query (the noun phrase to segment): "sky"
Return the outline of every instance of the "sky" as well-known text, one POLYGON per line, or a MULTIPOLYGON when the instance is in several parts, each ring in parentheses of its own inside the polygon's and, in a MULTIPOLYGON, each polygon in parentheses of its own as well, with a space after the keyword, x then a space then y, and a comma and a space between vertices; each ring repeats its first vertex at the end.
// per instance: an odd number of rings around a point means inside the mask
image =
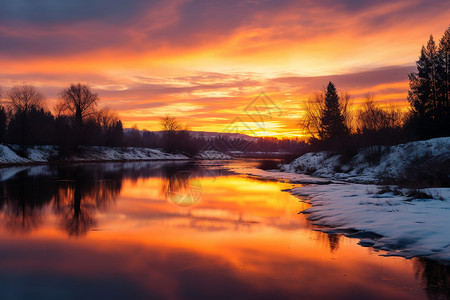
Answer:
POLYGON ((450 23, 450 0, 346 0, 342 1, 282 0, 83 0, 73 1, 51 0, 0 0, 0 86, 4 92, 15 85, 32 84, 46 95, 48 108, 52 108, 61 90, 73 82, 87 83, 100 97, 99 107, 107 107, 118 112, 126 127, 136 126, 140 129, 160 130, 159 119, 166 114, 174 116, 193 130, 223 132, 239 132, 260 136, 294 137, 303 135, 297 124, 301 117, 303 104, 314 92, 319 91, 331 81, 335 83, 338 90, 349 92, 357 105, 369 92, 382 104, 407 107, 408 73, 412 72, 422 46, 432 33, 437 41, 450 23))

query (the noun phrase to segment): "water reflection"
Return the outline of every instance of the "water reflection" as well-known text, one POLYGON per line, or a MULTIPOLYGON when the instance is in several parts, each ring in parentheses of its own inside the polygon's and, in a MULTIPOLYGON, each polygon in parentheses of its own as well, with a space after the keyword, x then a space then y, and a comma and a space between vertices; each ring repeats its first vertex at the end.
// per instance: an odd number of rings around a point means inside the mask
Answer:
POLYGON ((202 192, 201 184, 199 178, 194 174, 199 169, 197 165, 193 163, 188 163, 181 166, 169 165, 163 167, 163 178, 162 191, 168 201, 173 204, 180 207, 189 207, 194 205, 199 202, 202 192))
POLYGON ((425 289, 429 299, 450 299, 450 265, 444 265, 434 261, 424 258, 418 258, 414 260, 414 265, 417 278, 421 281, 425 289))
POLYGON ((97 210, 105 209, 114 202, 121 191, 123 176, 118 172, 104 172, 97 168, 94 170, 79 166, 77 167, 65 168, 57 170, 57 175, 59 179, 56 184, 56 192, 53 199, 53 204, 56 214, 61 218, 61 228, 65 230, 70 236, 77 237, 85 235, 90 229, 96 225, 95 215, 97 210))
POLYGON ((50 203, 56 190, 54 182, 47 180, 46 176, 28 176, 27 171, 20 171, 13 179, 1 182, 0 183, 1 198, 0 199, 0 206, 3 213, 2 217, 4 225, 9 231, 13 232, 26 234, 39 226, 42 222, 42 210, 44 206, 50 203))
POLYGON ((330 251, 332 253, 338 250, 339 249, 339 245, 341 237, 341 235, 339 234, 327 234, 327 238, 329 243, 330 251))
POLYGON ((11 169, 8 174, 2 174, 3 181, 0 181, 0 201, 1 221, 10 232, 22 234, 28 234, 39 227, 44 220, 45 213, 50 207, 59 220, 60 228, 67 232, 70 237, 80 237, 84 235, 96 226, 96 214, 114 204, 122 189, 122 185, 125 179, 135 183, 142 179, 155 178, 161 178, 160 190, 165 196, 166 200, 180 207, 187 207, 198 203, 201 197, 202 189, 199 178, 223 176, 229 173, 219 165, 204 164, 200 167, 195 163, 175 162, 152 162, 144 163, 136 163, 104 164, 100 167, 95 164, 72 165, 64 166, 44 166, 25 168, 11 169))
POLYGON ((41 297, 59 291, 61 298, 74 299, 64 291, 83 290, 85 298, 91 298, 94 293, 102 294, 104 298, 225 299, 233 298, 264 299, 297 299, 300 295, 310 299, 449 299, 449 268, 425 259, 408 260, 380 257, 342 235, 313 231, 311 225, 298 211, 309 207, 289 194, 280 191, 293 185, 233 175, 220 164, 160 163, 145 163, 74 165, 15 169, 0 174, 0 223, 5 230, 0 230, 0 290, 15 295, 21 291, 19 282, 40 282, 26 287, 31 295, 46 285, 52 288, 41 297), (192 192, 201 187, 201 199, 192 192))
MULTIPOLYGON (((36 167, 25 169, 19 169, 0 183, 0 206, 2 222, 7 230, 14 233, 27 234, 42 225, 46 208, 52 208, 55 214, 60 220, 60 227, 72 237, 84 236, 89 230, 96 226, 95 214, 100 210, 104 210, 113 203, 121 192, 123 180, 128 179, 133 181, 154 176, 158 176, 170 169, 176 169, 173 165, 163 169, 161 164, 142 164, 131 163, 127 164, 105 164, 103 168, 96 165, 80 165, 36 167)), ((174 190, 173 184, 169 187, 174 190)))

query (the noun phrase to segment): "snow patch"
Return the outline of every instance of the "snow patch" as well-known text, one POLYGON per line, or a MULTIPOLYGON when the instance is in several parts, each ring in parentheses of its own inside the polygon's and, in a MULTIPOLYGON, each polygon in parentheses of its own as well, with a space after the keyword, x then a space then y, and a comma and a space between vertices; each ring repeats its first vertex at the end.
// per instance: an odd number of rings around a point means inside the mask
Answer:
MULTIPOLYGON (((63 159, 63 161, 79 162, 88 161, 115 161, 148 160, 187 160, 189 158, 181 154, 171 154, 163 152, 159 150, 146 148, 124 147, 125 148, 115 147, 109 147, 92 146, 88 147, 82 147, 82 150, 80 154, 74 154, 63 159)), ((18 147, 14 145, 10 146, 0 145, 0 165, 15 164, 38 163, 44 163, 49 161, 53 157, 57 156, 58 152, 56 146, 36 146, 28 148, 26 152, 26 157, 22 157, 15 153, 12 149, 18 149, 18 147)))
POLYGON ((444 137, 423 141, 417 141, 389 147, 387 146, 373 146, 362 149, 350 162, 340 165, 340 155, 333 155, 327 152, 308 153, 298 158, 291 163, 281 166, 281 170, 292 173, 303 173, 319 177, 323 177, 360 183, 375 183, 379 180, 380 176, 391 178, 398 178, 405 173, 405 168, 419 160, 428 161, 438 164, 449 160, 450 156, 450 137, 444 137), (378 160, 375 162, 370 159, 378 160))
POLYGON ((224 153, 213 150, 207 150, 201 152, 193 158, 196 158, 194 159, 207 160, 229 160, 233 159, 232 157, 224 153))

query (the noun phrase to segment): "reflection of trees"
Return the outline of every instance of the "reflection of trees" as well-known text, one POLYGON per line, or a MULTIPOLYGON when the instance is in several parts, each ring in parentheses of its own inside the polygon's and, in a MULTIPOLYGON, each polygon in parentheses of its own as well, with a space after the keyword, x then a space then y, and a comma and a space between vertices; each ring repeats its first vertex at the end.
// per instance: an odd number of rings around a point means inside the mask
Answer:
POLYGON ((201 192, 201 187, 197 179, 193 175, 197 168, 196 165, 187 163, 181 166, 177 165, 168 165, 163 168, 163 175, 162 192, 165 196, 167 200, 178 206, 190 206, 198 202, 201 192))
POLYGON ((339 234, 327 234, 330 250, 331 253, 333 253, 337 250, 339 249, 341 235, 339 234))
POLYGON ((62 217, 61 227, 68 232, 69 236, 79 237, 84 235, 96 224, 94 216, 97 210, 106 208, 109 202, 114 201, 120 193, 122 185, 122 175, 117 173, 111 172, 106 173, 97 168, 76 167, 72 168, 64 168, 65 181, 59 183, 57 192, 54 197, 54 205, 56 213, 62 217))
MULTIPOLYGON (((162 188, 164 193, 174 193, 194 187, 196 179, 192 180, 193 172, 207 172, 211 168, 199 169, 194 163, 178 162, 132 162, 126 163, 87 164, 58 166, 47 166, 31 167, 13 175, 13 169, 6 170, 9 175, 8 179, 0 182, 0 223, 10 231, 22 233, 28 233, 39 227, 44 219, 46 208, 52 206, 54 212, 60 220, 61 228, 68 232, 69 236, 81 236, 85 234, 96 224, 95 215, 98 210, 107 208, 117 197, 121 191, 123 179, 130 179, 136 181, 141 178, 162 177, 164 183, 162 188)), ((217 167, 217 172, 221 171, 217 167)))
POLYGON ((39 226, 42 221, 44 208, 53 202, 56 214, 60 216, 62 228, 68 232, 69 236, 80 236, 84 234, 95 225, 95 214, 98 209, 106 208, 110 202, 115 200, 121 189, 123 176, 121 171, 104 171, 98 166, 67 166, 63 167, 56 167, 48 174, 33 176, 28 175, 26 171, 17 174, 10 179, 0 183, 0 206, 3 216, 5 227, 14 232, 28 233, 39 226))
POLYGON ((425 289, 429 299, 450 299, 450 266, 441 264, 435 261, 430 260, 425 258, 415 258, 414 261, 414 266, 417 278, 422 281, 423 286, 425 289))
POLYGON ((0 182, 0 206, 4 216, 4 223, 6 228, 12 232, 27 233, 39 226, 42 221, 42 208, 51 201, 53 194, 55 190, 53 184, 41 176, 29 176, 24 172, 20 172, 11 180, 0 182))
POLYGON ((329 247, 330 252, 333 253, 337 251, 339 249, 342 235, 341 234, 333 233, 327 233, 320 231, 315 231, 316 233, 316 238, 321 241, 325 247, 329 247))

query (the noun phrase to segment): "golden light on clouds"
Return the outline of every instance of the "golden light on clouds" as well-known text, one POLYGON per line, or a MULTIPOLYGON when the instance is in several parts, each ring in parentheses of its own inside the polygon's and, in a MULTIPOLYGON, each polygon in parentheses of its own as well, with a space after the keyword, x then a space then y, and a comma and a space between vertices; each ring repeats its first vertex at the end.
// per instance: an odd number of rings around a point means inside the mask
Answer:
POLYGON ((0 12, 0 84, 4 90, 16 84, 26 83, 36 85, 48 96, 50 105, 57 97, 58 91, 72 82, 87 82, 100 95, 103 105, 119 112, 127 128, 137 124, 140 129, 159 130, 159 118, 166 113, 175 116, 195 130, 222 132, 236 117, 245 117, 244 108, 263 90, 283 111, 282 115, 267 121, 264 131, 252 122, 248 123, 255 135, 282 136, 298 136, 297 120, 301 115, 302 104, 312 93, 321 89, 330 81, 334 82, 339 90, 349 92, 357 104, 368 93, 373 93, 378 101, 391 102, 397 105, 405 105, 408 86, 407 73, 412 72, 422 44, 428 39, 429 34, 441 35, 450 18, 450 3, 438 0, 431 5, 428 1, 344 1, 337 3, 329 1, 232 1, 225 3, 218 1, 157 1, 150 3, 139 1, 118 2, 113 5, 103 0, 98 3, 79 3, 70 8, 61 2, 51 9, 39 3, 33 10, 27 13, 12 6, 0 12), (92 10, 92 14, 83 14, 86 4, 92 10))

